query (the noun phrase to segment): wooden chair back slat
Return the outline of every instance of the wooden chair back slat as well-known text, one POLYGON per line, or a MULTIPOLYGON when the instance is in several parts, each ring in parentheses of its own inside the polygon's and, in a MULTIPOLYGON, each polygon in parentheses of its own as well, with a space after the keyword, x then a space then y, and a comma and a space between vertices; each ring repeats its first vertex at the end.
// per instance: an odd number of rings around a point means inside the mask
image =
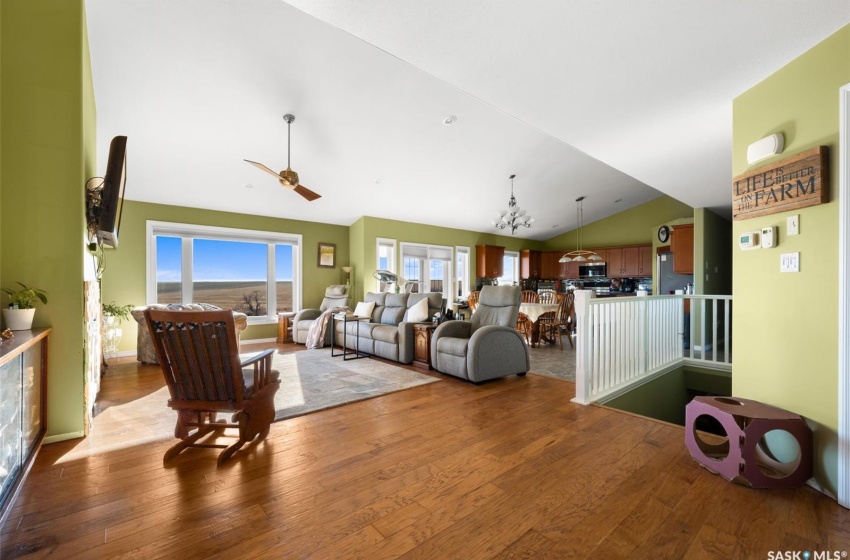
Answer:
POLYGON ((522 303, 539 303, 539 297, 536 291, 530 290, 523 290, 522 293, 522 303))
POLYGON ((183 311, 147 310, 149 314, 151 334, 163 368, 171 393, 173 401, 226 401, 231 403, 243 401, 244 381, 239 365, 235 329, 231 310, 194 312, 183 311))

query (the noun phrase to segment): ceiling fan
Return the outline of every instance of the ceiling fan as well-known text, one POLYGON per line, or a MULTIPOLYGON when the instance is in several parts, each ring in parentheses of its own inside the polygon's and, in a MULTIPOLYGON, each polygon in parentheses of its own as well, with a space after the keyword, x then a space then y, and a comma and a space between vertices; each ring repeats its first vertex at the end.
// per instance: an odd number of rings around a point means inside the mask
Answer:
POLYGON ((284 187, 293 190, 300 195, 309 201, 312 201, 321 197, 321 196, 300 184, 297 172, 293 171, 290 166, 290 131, 291 125, 295 118, 293 114, 286 114, 283 118, 286 122, 288 126, 287 135, 287 168, 279 173, 260 163, 245 159, 245 161, 270 174, 275 176, 284 187))

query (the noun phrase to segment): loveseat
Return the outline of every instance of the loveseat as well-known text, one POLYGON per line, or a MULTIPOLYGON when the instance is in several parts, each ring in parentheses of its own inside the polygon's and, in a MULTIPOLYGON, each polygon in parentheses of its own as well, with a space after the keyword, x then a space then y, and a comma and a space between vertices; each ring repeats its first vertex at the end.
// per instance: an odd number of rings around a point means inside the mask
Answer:
MULTIPOLYGON (((195 304, 154 304, 136 307, 130 312, 138 324, 137 345, 137 360, 143 363, 154 364, 159 364, 151 337, 146 324, 143 312, 147 309, 190 310, 202 311, 205 310, 219 310, 223 308, 210 304, 201 303, 195 304)), ((243 313, 234 311, 233 314, 237 338, 247 327, 247 315, 243 313)))
MULTIPOLYGON (((423 322, 430 322, 430 318, 443 310, 443 295, 438 292, 425 293, 366 293, 364 303, 375 303, 369 321, 347 322, 348 335, 343 337, 343 321, 332 321, 335 325, 334 337, 336 344, 341 346, 344 339, 347 347, 353 349, 356 341, 358 350, 375 356, 407 364, 413 362, 415 342, 413 326, 416 322, 407 321, 412 308, 423 300, 427 300, 427 309, 423 322)), ((326 345, 330 344, 330 322, 326 334, 326 345)), ((306 338, 295 341, 303 344, 306 338)))

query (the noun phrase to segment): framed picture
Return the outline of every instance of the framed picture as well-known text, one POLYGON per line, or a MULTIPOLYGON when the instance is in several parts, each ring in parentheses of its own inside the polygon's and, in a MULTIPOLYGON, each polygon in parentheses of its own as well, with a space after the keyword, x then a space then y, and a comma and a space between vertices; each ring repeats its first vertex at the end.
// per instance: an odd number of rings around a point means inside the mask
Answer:
POLYGON ((318 242, 318 267, 335 268, 335 244, 318 242))

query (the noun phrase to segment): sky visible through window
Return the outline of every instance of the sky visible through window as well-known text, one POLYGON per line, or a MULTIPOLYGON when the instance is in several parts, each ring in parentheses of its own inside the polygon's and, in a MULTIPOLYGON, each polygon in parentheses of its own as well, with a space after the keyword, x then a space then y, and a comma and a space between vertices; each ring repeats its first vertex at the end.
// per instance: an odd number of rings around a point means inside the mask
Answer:
MULTIPOLYGON (((193 281, 265 281, 267 276, 267 244, 257 243, 200 239, 194 239, 193 244, 193 281)), ((181 278, 182 251, 180 238, 175 237, 157 236, 157 282, 179 282, 181 278)), ((275 248, 276 281, 292 281, 292 245, 277 244, 275 248)))

